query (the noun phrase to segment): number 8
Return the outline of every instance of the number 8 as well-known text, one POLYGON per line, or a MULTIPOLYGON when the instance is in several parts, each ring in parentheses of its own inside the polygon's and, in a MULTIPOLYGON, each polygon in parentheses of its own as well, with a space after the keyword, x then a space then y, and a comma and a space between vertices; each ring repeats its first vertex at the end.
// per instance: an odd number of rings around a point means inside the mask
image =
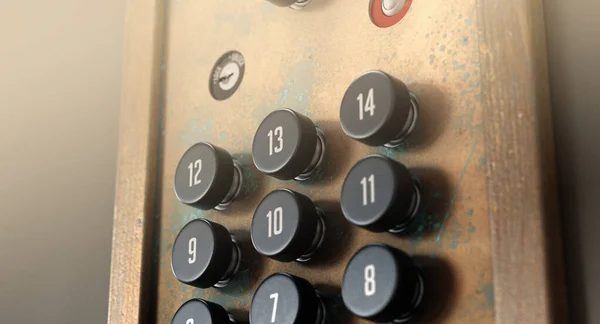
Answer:
POLYGON ((364 272, 365 281, 364 286, 365 296, 370 296, 374 295, 376 291, 375 272, 375 266, 371 264, 365 267, 364 272))

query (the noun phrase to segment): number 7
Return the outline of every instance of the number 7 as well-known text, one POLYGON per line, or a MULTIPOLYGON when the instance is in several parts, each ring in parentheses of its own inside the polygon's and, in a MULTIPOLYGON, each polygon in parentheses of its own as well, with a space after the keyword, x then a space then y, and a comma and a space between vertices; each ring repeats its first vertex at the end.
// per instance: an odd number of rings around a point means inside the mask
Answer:
POLYGON ((275 323, 277 309, 278 301, 278 293, 274 293, 270 295, 270 299, 274 299, 273 311, 272 312, 271 323, 275 323))

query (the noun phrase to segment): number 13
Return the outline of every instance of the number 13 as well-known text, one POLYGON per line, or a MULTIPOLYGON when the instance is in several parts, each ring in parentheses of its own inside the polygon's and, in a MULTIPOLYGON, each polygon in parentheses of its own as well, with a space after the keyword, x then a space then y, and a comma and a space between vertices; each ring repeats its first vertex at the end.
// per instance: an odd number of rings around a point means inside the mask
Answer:
POLYGON ((274 153, 278 153, 282 151, 283 147, 283 130, 282 126, 277 126, 274 130, 270 130, 268 134, 269 140, 269 153, 270 157, 274 153), (277 137, 278 145, 279 146, 274 146, 273 139, 273 137, 277 137))

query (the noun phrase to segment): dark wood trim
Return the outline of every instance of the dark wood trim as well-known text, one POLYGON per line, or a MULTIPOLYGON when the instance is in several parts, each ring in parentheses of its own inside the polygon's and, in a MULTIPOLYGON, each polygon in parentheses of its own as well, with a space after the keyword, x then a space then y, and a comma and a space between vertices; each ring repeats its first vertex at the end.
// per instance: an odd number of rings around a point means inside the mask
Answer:
POLYGON ((490 213, 491 221, 491 242, 494 276, 496 324, 529 323, 567 323, 563 261, 559 224, 554 147, 546 55, 547 55, 542 0, 479 0, 478 5, 480 21, 482 91, 485 131, 485 144, 488 164, 490 213))
POLYGON ((117 180, 113 232, 113 238, 108 323, 114 324, 129 323, 127 324, 149 323, 153 321, 152 300, 152 254, 153 240, 155 183, 156 179, 159 100, 163 36, 164 1, 160 0, 128 0, 126 16, 124 75, 120 132, 117 180))

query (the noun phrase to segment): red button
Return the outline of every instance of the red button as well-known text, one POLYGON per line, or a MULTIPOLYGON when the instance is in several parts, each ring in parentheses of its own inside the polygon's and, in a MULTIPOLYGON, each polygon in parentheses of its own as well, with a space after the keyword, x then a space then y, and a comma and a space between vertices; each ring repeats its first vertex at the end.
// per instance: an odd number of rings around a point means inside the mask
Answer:
POLYGON ((413 0, 406 0, 403 8, 396 14, 392 16, 388 16, 384 14, 382 4, 382 0, 371 0, 370 11, 370 16, 372 21, 375 25, 379 27, 384 28, 390 27, 394 25, 404 18, 411 6, 413 0))

